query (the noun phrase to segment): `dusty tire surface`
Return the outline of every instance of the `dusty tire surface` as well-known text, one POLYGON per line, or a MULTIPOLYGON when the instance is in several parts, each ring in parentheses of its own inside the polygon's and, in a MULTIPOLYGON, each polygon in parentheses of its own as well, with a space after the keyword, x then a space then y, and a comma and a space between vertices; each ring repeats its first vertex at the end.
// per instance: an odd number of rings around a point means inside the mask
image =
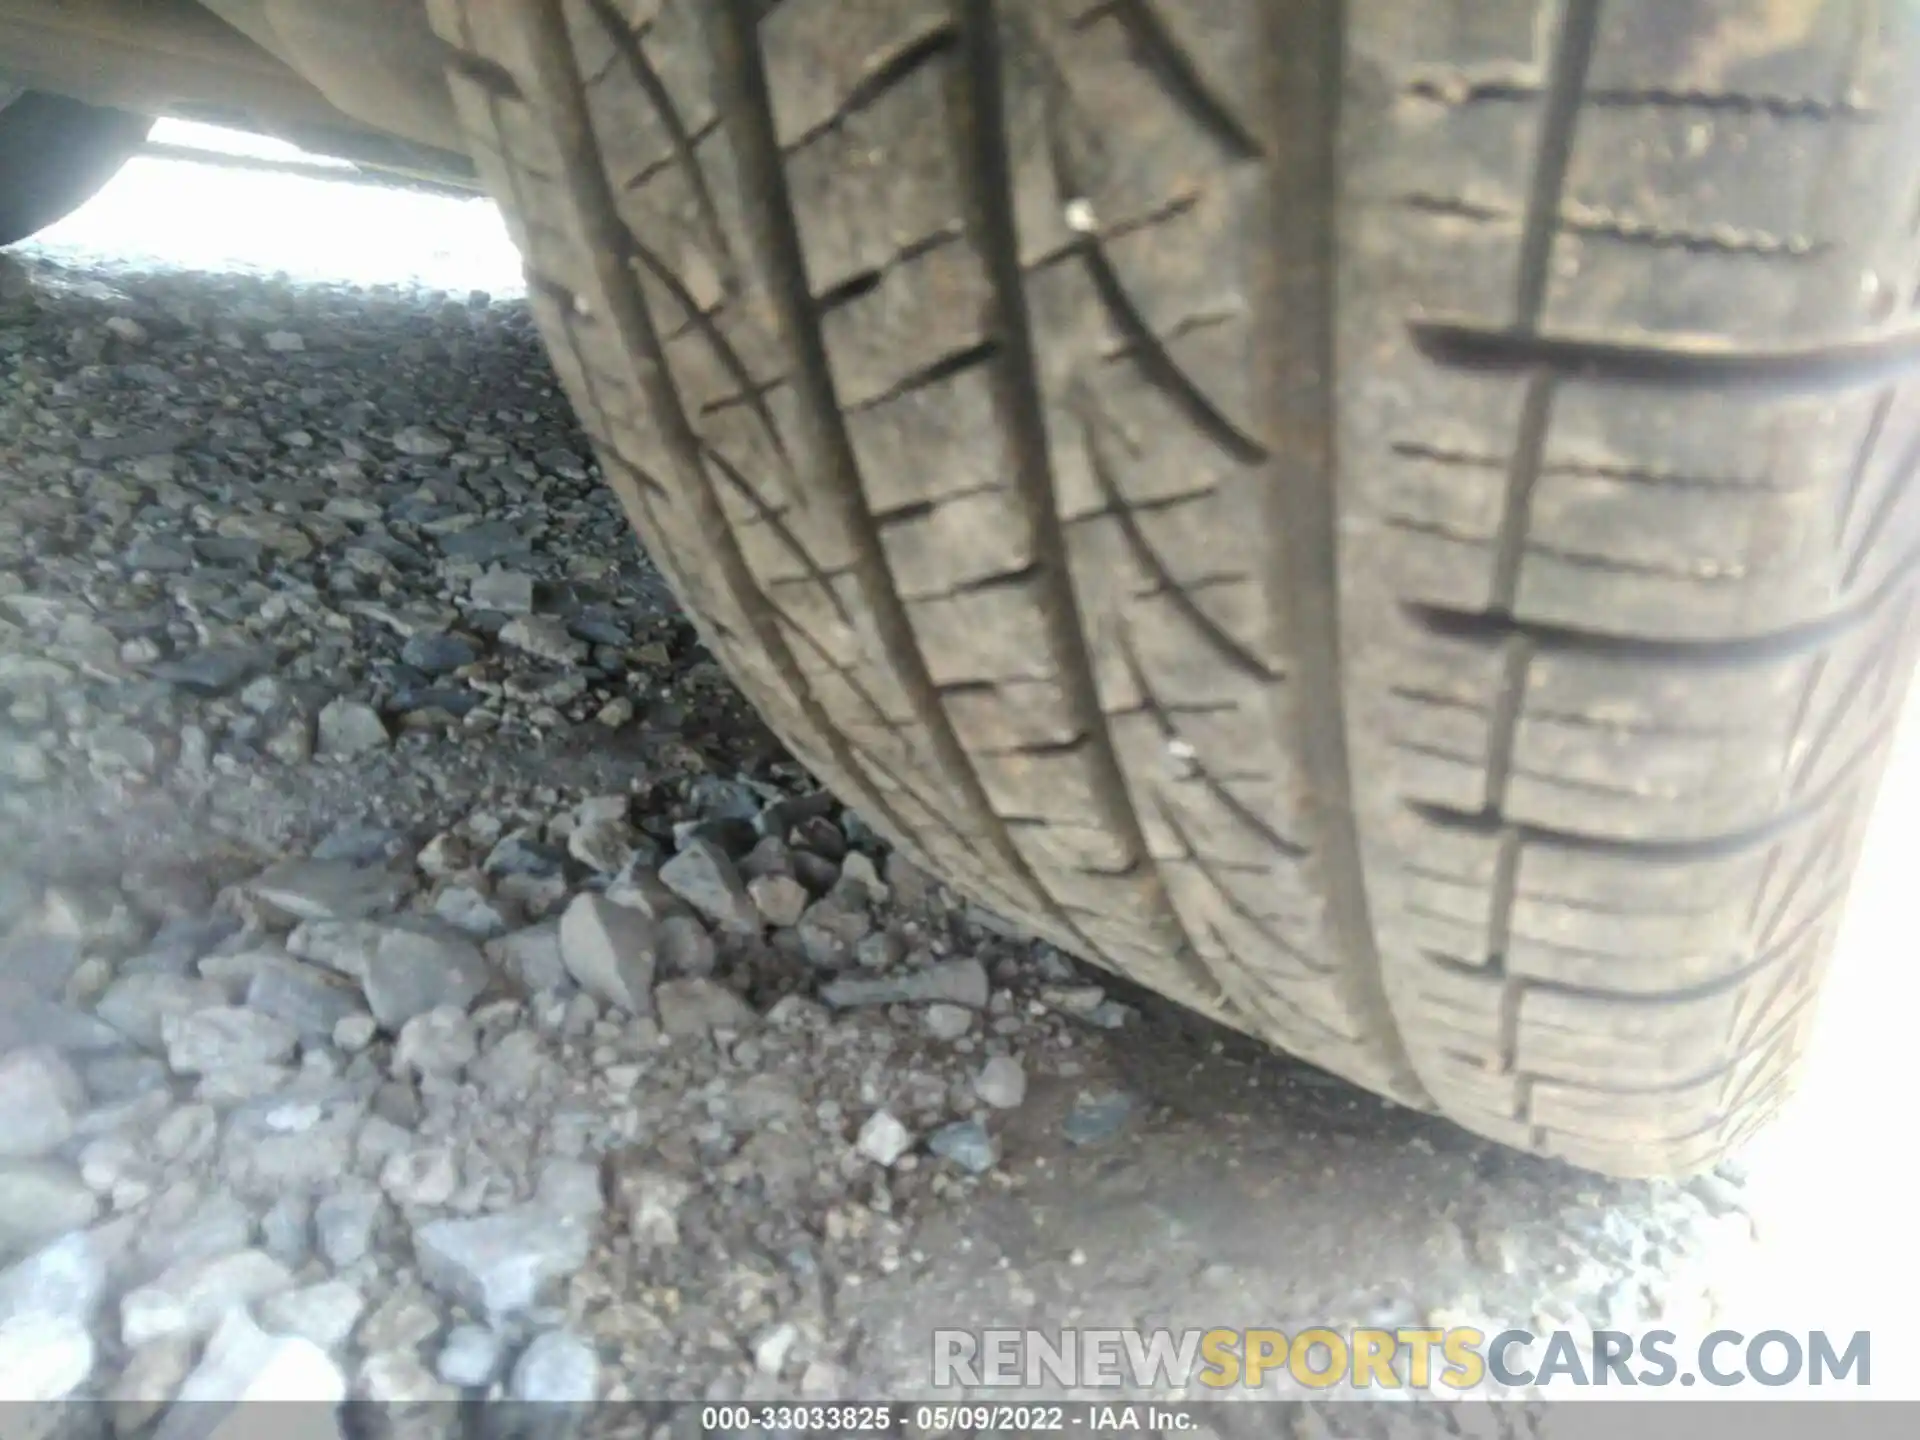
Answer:
POLYGON ((1673 0, 1396 4, 1187 0, 726 0, 431 0, 478 168, 508 212, 556 365, 643 539, 720 655, 790 747, 911 854, 1033 931, 1363 1085, 1512 1145, 1629 1176, 1700 1170, 1739 1144, 1789 1093, 1912 652, 1919 408, 1910 402, 1916 248, 1915 17, 1898 7, 1673 0))
POLYGON ((0 104, 0 246, 13 244, 55 223, 92 197, 142 145, 153 123, 152 118, 85 104, 67 97, 36 92, 22 92, 0 104))

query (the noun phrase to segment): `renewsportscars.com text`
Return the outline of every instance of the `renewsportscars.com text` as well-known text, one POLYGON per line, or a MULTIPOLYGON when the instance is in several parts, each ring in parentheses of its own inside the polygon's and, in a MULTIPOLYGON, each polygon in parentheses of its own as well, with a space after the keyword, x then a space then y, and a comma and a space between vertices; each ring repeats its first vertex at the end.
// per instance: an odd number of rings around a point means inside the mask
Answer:
POLYGON ((1498 1331, 1404 1327, 1339 1330, 1215 1329, 1178 1332, 1113 1329, 934 1331, 931 1376, 933 1387, 1222 1390, 1293 1384, 1314 1388, 1472 1391, 1487 1385, 1513 1388, 1811 1386, 1871 1386, 1870 1332, 1716 1331, 1685 1342, 1673 1331, 1498 1331))

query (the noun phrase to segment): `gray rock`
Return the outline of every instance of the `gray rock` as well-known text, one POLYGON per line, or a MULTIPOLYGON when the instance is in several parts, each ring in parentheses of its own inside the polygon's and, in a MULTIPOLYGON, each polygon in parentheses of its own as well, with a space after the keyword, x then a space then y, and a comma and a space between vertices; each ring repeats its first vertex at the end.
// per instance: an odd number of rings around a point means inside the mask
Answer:
POLYGON ((412 1071, 423 1075, 454 1076, 476 1056, 478 1048, 474 1025, 463 1010, 455 1007, 439 1007, 408 1020, 401 1028, 394 1054, 394 1064, 398 1071, 412 1071))
POLYGON ((380 1169, 380 1187, 397 1205, 409 1208, 427 1208, 443 1206, 452 1198, 459 1185, 459 1171, 453 1152, 447 1146, 429 1146, 390 1155, 380 1169))
POLYGON ((311 758, 313 751, 313 736, 311 721, 304 714, 291 717, 266 740, 264 748, 268 754, 288 765, 303 765, 311 758))
POLYGON ((1132 1112, 1133 1104, 1131 1097, 1124 1092, 1112 1091, 1101 1095, 1080 1098, 1069 1112, 1062 1124, 1062 1134, 1071 1143, 1078 1146, 1096 1144, 1112 1137, 1124 1127, 1132 1112))
POLYGON ((34 1159, 0 1161, 0 1262, 22 1255, 68 1232, 81 1229, 92 1222, 99 1206, 95 1195, 72 1168, 57 1161, 34 1159))
POLYGON ((990 983, 983 964, 971 958, 942 961, 901 975, 878 978, 842 978, 820 987, 821 1000, 834 1008, 903 1003, 946 1003, 984 1010, 990 997, 990 983))
POLYGON ((540 876, 559 875, 564 867, 564 856, 561 851, 538 840, 533 831, 524 829, 512 832, 502 837, 487 854, 481 868, 489 875, 521 875, 540 876))
POLYGON ((263 344, 268 351, 276 353, 288 353, 305 351, 304 337, 298 332, 286 330, 273 330, 264 333, 261 338, 263 344))
POLYGON ((559 922, 549 920, 488 941, 483 946, 485 957, 507 973, 517 975, 522 985, 530 992, 558 989, 571 984, 571 976, 562 954, 559 922))
POLYGON ((115 1435, 128 1436, 140 1433, 174 1397, 193 1368, 198 1343, 185 1337, 176 1336, 154 1341, 133 1351, 108 1395, 115 1435))
POLYGON ((87 1091, 78 1073, 59 1052, 47 1046, 34 1046, 0 1057, 0 1158, 34 1157, 47 1154, 65 1143, 73 1135, 78 1118, 87 1105, 87 1091))
POLYGON ((244 998, 255 972, 270 959, 284 954, 276 947, 264 946, 252 948, 225 947, 201 959, 195 967, 202 977, 220 986, 231 1003, 240 1003, 244 998))
POLYGON ((376 1406, 417 1413, 429 1407, 443 1407, 457 1398, 453 1390, 436 1379, 411 1351, 370 1354, 361 1364, 356 1375, 356 1392, 376 1406))
POLYGON ((678 1211, 694 1193, 694 1186, 686 1178, 658 1164, 623 1161, 613 1170, 612 1199, 625 1218, 627 1235, 641 1250, 673 1248, 679 1244, 678 1211))
POLYGON ((384 721, 376 710, 367 703, 337 696, 320 710, 317 722, 317 742, 320 753, 340 757, 351 757, 386 748, 391 742, 391 736, 384 721))
POLYGON ((884 1109, 873 1113, 862 1126, 857 1136, 856 1147, 861 1154, 880 1165, 890 1167, 912 1148, 914 1141, 911 1132, 896 1118, 884 1109))
POLYGON ((790 852, 783 839, 776 835, 761 836, 738 862, 738 868, 743 878, 750 882, 755 879, 777 875, 791 878, 793 874, 790 852))
POLYGON ((408 638, 401 648, 400 657, 403 663, 428 675, 441 675, 474 663, 480 656, 479 647, 468 637, 455 633, 420 632, 408 638))
POLYGON ((437 1332, 441 1323, 438 1312, 428 1296, 411 1279, 402 1282, 367 1318, 356 1337, 360 1347, 370 1351, 410 1351, 437 1332))
POLYGON ((593 1347, 576 1335, 558 1330, 542 1333, 528 1345, 514 1365, 509 1382, 510 1398, 524 1402, 583 1405, 594 1401, 598 1389, 599 1361, 593 1347))
POLYGON ((597 895, 583 894, 570 903, 559 922, 558 937, 562 958, 573 979, 588 993, 637 1015, 651 1013, 650 989, 656 960, 657 933, 655 925, 640 913, 597 895))
POLYGON ((308 1196, 296 1193, 279 1196, 262 1217, 260 1226, 262 1246, 275 1259, 292 1269, 298 1269, 309 1257, 312 1205, 308 1196))
POLYGON ((222 1256, 185 1261, 171 1266, 153 1281, 129 1292, 121 1301, 121 1333, 123 1342, 131 1348, 168 1335, 196 1335, 210 1333, 228 1313, 290 1286, 293 1278, 285 1267, 261 1250, 245 1250, 222 1256))
POLYGON ((463 559, 485 563, 529 553, 531 546, 529 539, 511 521, 495 521, 472 525, 460 530, 445 532, 436 537, 442 553, 451 559, 463 559))
POLYGON ((539 1303, 548 1289, 580 1269, 592 1249, 590 1227, 579 1220, 556 1216, 544 1207, 532 1206, 472 1219, 439 1219, 414 1227, 415 1260, 426 1281, 447 1297, 467 1306, 471 1312, 496 1320, 523 1313, 539 1303))
MULTIPOLYGON (((267 1334, 242 1308, 227 1312, 214 1331, 195 1369, 181 1386, 175 1402, 154 1433, 153 1440, 204 1440, 212 1401, 239 1407, 255 1401, 304 1402, 306 1407, 339 1405, 347 1395, 347 1380, 323 1349, 305 1337, 267 1334)), ((330 1440, 339 1434, 337 1419, 330 1410, 300 1409, 299 1440, 330 1440)), ((221 1428, 222 1440, 237 1440, 238 1426, 221 1428)), ((236 1418, 247 1413, 243 1408, 231 1412, 236 1418)))
POLYGON ((41 1247, 0 1272, 0 1324, 30 1314, 57 1315, 85 1322, 93 1316, 107 1288, 111 1267, 123 1253, 132 1221, 122 1220, 87 1230, 77 1230, 41 1247))
MULTIPOLYGON (((419 1126, 424 1118, 424 1108, 417 1087, 404 1078, 382 1084, 374 1095, 372 1103, 373 1115, 395 1129, 404 1142, 407 1133, 419 1126)), ((369 1154, 369 1132, 375 1128, 370 1125, 363 1130, 359 1145, 361 1153, 369 1154)), ((405 1143, 390 1147, 385 1153, 406 1148, 405 1143)))
POLYGON ((809 903, 808 891, 797 880, 786 874, 763 874, 748 882, 748 892, 761 917, 767 925, 777 928, 787 928, 798 924, 809 903))
POLYGON ((290 1064, 250 1061, 208 1071, 195 1086, 196 1097, 210 1104, 225 1106, 271 1097, 294 1079, 295 1072, 290 1064))
POLYGON ((469 586, 469 601, 475 608, 517 615, 531 614, 534 604, 534 583, 531 577, 517 571, 495 568, 475 578, 469 586))
POLYGON ((724 818, 709 818, 675 823, 673 827, 674 850, 679 851, 698 841, 707 842, 732 859, 742 859, 753 850, 757 842, 757 833, 748 821, 724 818))
POLYGON ((302 1337, 331 1352, 347 1341, 366 1306, 366 1299, 358 1288, 345 1280, 334 1279, 268 1296, 257 1305, 258 1320, 268 1332, 302 1337))
POLYGON ((365 1257, 370 1248, 374 1231, 385 1202, 380 1194, 358 1181, 351 1181, 317 1200, 314 1211, 314 1227, 318 1248, 322 1256, 337 1269, 353 1265, 365 1257))
POLYGON ((567 848, 570 855, 591 870, 608 875, 617 874, 632 863, 638 853, 632 828, 624 819, 600 819, 578 825, 567 835, 567 848))
POLYGON ((431 458, 447 454, 453 449, 453 442, 434 428, 420 425, 408 425, 394 432, 391 439, 394 449, 401 454, 414 457, 431 458))
POLYGON ((554 1063, 544 1052, 538 1034, 524 1030, 507 1034, 467 1066, 467 1077, 495 1100, 509 1100, 528 1095, 539 1089, 553 1073, 554 1063))
MULTIPOLYGON (((63 1400, 82 1385, 92 1372, 95 1358, 94 1341, 83 1322, 67 1316, 30 1314, 0 1323, 0 1393, 6 1402, 43 1404, 63 1400)), ((31 1435, 33 1431, 23 1425, 20 1434, 31 1435)))
MULTIPOLYGON (((391 910, 404 899, 410 887, 404 875, 384 868, 358 865, 346 860, 293 859, 276 864, 248 883, 255 897, 293 921, 356 921, 391 910)), ((302 958, 323 959, 317 955, 306 955, 302 958)))
POLYGON ((83 943, 77 935, 15 934, 0 943, 0 973, 10 982, 45 999, 58 999, 66 992, 83 957, 83 943))
POLYGON ((854 948, 854 958, 859 968, 871 970, 888 970, 901 961, 906 954, 906 944, 902 937, 891 930, 877 930, 861 938, 854 948))
POLYGON ((846 897, 849 903, 859 905, 884 903, 890 899, 890 894, 871 858, 858 850, 846 853, 840 863, 840 871, 834 889, 846 897))
POLYGON ((717 945, 701 920, 692 914, 674 913, 662 917, 658 923, 658 969, 672 977, 697 977, 711 974, 718 961, 717 945))
POLYGON ((125 557, 126 564, 131 569, 162 573, 175 573, 189 570, 194 562, 192 551, 185 546, 157 537, 142 537, 128 547, 125 557))
POLYGON ((217 648, 197 651, 185 657, 153 666, 147 673, 153 678, 199 695, 214 696, 225 694, 237 689, 272 661, 272 656, 265 651, 249 648, 217 648))
POLYGON ((1019 1061, 1009 1056, 994 1056, 987 1061, 976 1075, 973 1082, 974 1093, 985 1103, 999 1109, 1016 1109, 1024 1100, 1027 1089, 1027 1075, 1019 1061))
POLYGON ((486 1326, 464 1322, 451 1328, 443 1341, 436 1362, 436 1373, 443 1382, 465 1388, 478 1388, 488 1386, 499 1371, 503 1347, 501 1337, 486 1326))
POLYGON ((116 776, 123 774, 152 775, 159 754, 151 738, 128 726, 108 725, 86 737, 86 755, 97 775, 116 776))
POLYGON ((942 1002, 936 1002, 927 1006, 922 1015, 922 1023, 928 1034, 938 1039, 953 1040, 967 1034, 972 1027, 974 1019, 973 1012, 965 1007, 942 1002))
POLYGON ((761 928, 761 916, 730 858, 720 847, 705 839, 696 839, 659 869, 659 880, 669 889, 724 930, 734 934, 757 935, 761 928))
POLYGON ((819 968, 835 970, 844 968, 855 960, 856 949, 872 930, 871 918, 865 909, 846 906, 839 894, 832 894, 808 907, 798 924, 797 931, 803 951, 809 962, 819 968))
POLYGON ((376 865, 395 858, 403 848, 405 840, 401 832, 382 825, 347 822, 336 827, 314 847, 312 858, 319 860, 343 860, 360 865, 376 865))
POLYGON ((327 1039, 342 1020, 366 1010, 359 992, 339 974, 289 957, 270 954, 255 968, 247 989, 246 1003, 249 1008, 285 1022, 303 1036, 327 1039))
POLYGON ((951 1161, 969 1173, 981 1174, 991 1169, 998 1159, 997 1148, 985 1129, 979 1122, 969 1120, 951 1123, 936 1130, 928 1137, 927 1145, 931 1154, 951 1161))
POLYGON ((606 887, 606 898, 624 908, 631 909, 653 920, 662 920, 670 915, 690 913, 685 903, 661 882, 657 874, 650 869, 635 867, 612 880, 606 887))
MULTIPOLYGON (((783 838, 804 821, 813 818, 830 816, 836 804, 834 797, 827 791, 817 791, 810 794, 779 799, 767 805, 754 817, 757 829, 765 835, 783 838)), ((721 813, 733 813, 722 808, 721 813)))
POLYGON ((784 1321, 771 1326, 754 1340, 752 1350, 755 1369, 761 1374, 773 1378, 778 1378, 800 1336, 799 1328, 791 1321, 784 1321))
POLYGON ((206 1074, 253 1065, 271 1065, 287 1059, 297 1047, 300 1033, 282 1020, 241 1007, 223 1006, 163 1017, 162 1037, 170 1067, 179 1074, 206 1074))
POLYGON ((498 637, 501 644, 557 665, 571 665, 585 658, 589 647, 571 636, 563 622, 547 616, 520 615, 509 621, 501 628, 498 637))
POLYGON ((164 1090, 169 1086, 169 1073, 165 1064, 151 1055, 116 1054, 94 1057, 83 1066, 83 1073, 88 1092, 100 1102, 109 1104, 164 1090))
POLYGON ((150 1276, 174 1266, 214 1260, 248 1248, 253 1232, 252 1216, 245 1204, 232 1195, 209 1195, 191 1183, 180 1184, 158 1196, 142 1214, 143 1223, 137 1238, 134 1257, 139 1275, 150 1276))
POLYGON ((95 1195, 112 1198, 116 1208, 122 1209, 145 1200, 152 1192, 153 1169, 146 1161, 139 1141, 123 1130, 96 1137, 82 1147, 78 1156, 78 1172, 83 1183, 95 1195))
POLYGON ((293 956, 313 961, 358 979, 365 976, 368 957, 373 953, 386 927, 378 922, 368 920, 318 921, 302 922, 286 937, 286 948, 293 956))
POLYGON ((740 1030, 752 1021, 753 1013, 737 995, 709 979, 695 977, 665 981, 655 987, 653 999, 660 1027, 666 1034, 679 1037, 699 1035, 716 1030, 740 1030))
POLYGON ((367 958, 362 987, 374 1016, 386 1030, 396 1031, 414 1016, 442 1006, 464 1009, 484 991, 490 975, 486 961, 471 939, 444 925, 431 922, 404 922, 383 929, 373 953, 367 958))
POLYGON ((70 1055, 89 1055, 123 1050, 128 1040, 119 1030, 68 1005, 52 1002, 27 992, 24 987, 0 975, 0 1054, 25 1046, 49 1046, 70 1055))
POLYGON ((94 1007, 98 1016, 135 1043, 149 1049, 161 1048, 163 1020, 168 1016, 181 1017, 226 1004, 226 997, 220 986, 201 978, 159 973, 141 973, 125 976, 111 984, 94 1007))
POLYGON ((543 1164, 536 1188, 535 1201, 557 1214, 587 1219, 598 1218, 604 1207, 603 1181, 600 1165, 586 1160, 554 1158, 543 1164))
POLYGON ((336 1023, 331 1038, 334 1045, 347 1054, 356 1054, 364 1050, 373 1042, 378 1032, 378 1023, 370 1013, 361 1011, 344 1017, 336 1023))
POLYGON ((498 937, 511 928, 513 907, 498 902, 472 886, 452 885, 443 888, 434 899, 433 912, 436 917, 464 933, 482 940, 498 937))

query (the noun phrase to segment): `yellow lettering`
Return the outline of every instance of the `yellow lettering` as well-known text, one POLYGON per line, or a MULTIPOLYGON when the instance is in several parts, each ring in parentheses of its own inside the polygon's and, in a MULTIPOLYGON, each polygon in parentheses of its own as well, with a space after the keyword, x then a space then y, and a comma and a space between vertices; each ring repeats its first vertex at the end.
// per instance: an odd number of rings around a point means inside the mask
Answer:
POLYGON ((1480 1384, 1486 1373, 1486 1362, 1482 1351, 1486 1338, 1484 1332, 1471 1327, 1457 1327, 1447 1332, 1442 1350, 1450 1366, 1441 1376, 1442 1383, 1456 1390, 1469 1390, 1480 1384))
POLYGON ((1238 1336, 1235 1331, 1224 1329, 1209 1330, 1201 1337, 1200 1352, 1204 1365, 1199 1377, 1200 1383, 1215 1388, 1231 1387, 1239 1381, 1241 1370, 1238 1348, 1238 1336))
POLYGON ((1349 1357, 1348 1346, 1340 1335, 1329 1329, 1316 1327, 1305 1330, 1295 1336, 1290 1352, 1290 1373, 1297 1382, 1313 1388, 1328 1388, 1338 1384, 1347 1373, 1349 1357), (1328 1363, 1324 1369, 1314 1370, 1312 1351, 1323 1347, 1328 1353, 1328 1363))
POLYGON ((1408 1372, 1409 1383, 1415 1389, 1425 1389, 1431 1385, 1431 1349, 1443 1340, 1443 1332, 1437 1328, 1411 1328, 1399 1330, 1398 1335, 1400 1343, 1410 1347, 1410 1362, 1408 1372))
POLYGON ((1363 1328, 1355 1331, 1352 1344, 1352 1380, 1356 1388, 1365 1389, 1377 1384, 1383 1388, 1399 1389, 1401 1381, 1392 1364, 1396 1346, 1393 1333, 1382 1329, 1363 1328))
POLYGON ((1285 1332, 1269 1329, 1252 1329, 1245 1332, 1245 1385, 1251 1389, 1257 1389, 1261 1384, 1266 1370, 1272 1368, 1285 1368, 1288 1350, 1285 1332))

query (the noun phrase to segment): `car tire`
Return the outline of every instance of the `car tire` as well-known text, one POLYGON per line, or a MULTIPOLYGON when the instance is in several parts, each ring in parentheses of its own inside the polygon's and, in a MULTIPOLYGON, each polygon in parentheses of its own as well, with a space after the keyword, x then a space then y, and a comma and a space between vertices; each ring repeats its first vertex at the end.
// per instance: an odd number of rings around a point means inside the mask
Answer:
POLYGON ((509 216, 555 365, 645 543, 721 658, 792 749, 913 857, 1034 933, 1382 1094, 1507 1144, 1617 1175, 1685 1174, 1715 1164, 1778 1108, 1799 1071, 1856 848, 1913 661, 1920 405, 1915 405, 1920 11, 1704 0, 1292 0, 684 0, 431 0, 477 165, 509 216))

